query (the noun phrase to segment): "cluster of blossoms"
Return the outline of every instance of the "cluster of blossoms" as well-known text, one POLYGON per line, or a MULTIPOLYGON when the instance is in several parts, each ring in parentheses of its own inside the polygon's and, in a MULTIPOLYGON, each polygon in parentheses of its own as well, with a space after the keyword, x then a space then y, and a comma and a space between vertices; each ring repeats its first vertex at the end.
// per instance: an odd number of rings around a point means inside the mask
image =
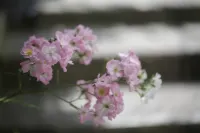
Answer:
POLYGON ((72 59, 74 57, 78 57, 80 63, 86 65, 90 64, 90 63, 92 59, 94 48, 94 43, 96 39, 96 38, 95 34, 94 36, 91 29, 82 25, 78 25, 75 29, 67 29, 62 32, 58 31, 55 33, 55 37, 48 40, 44 38, 38 38, 34 36, 30 37, 28 41, 25 42, 23 47, 21 51, 21 53, 27 60, 21 63, 20 64, 24 73, 29 72, 31 76, 35 77, 39 81, 40 81, 46 85, 47 85, 52 78, 53 77, 53 73, 52 66, 58 63, 59 63, 65 73, 67 70, 67 65, 69 64, 73 64, 72 59))
MULTIPOLYGON (((130 92, 131 90, 139 94, 144 102, 153 97, 155 93, 161 86, 162 82, 160 74, 157 73, 149 78, 148 77, 146 71, 142 69, 140 60, 132 50, 127 53, 119 53, 119 59, 113 59, 108 61, 106 65, 106 72, 102 75, 99 74, 96 79, 89 82, 82 80, 77 81, 77 86, 81 88, 81 94, 84 94, 87 101, 81 108, 74 106, 72 106, 79 110, 80 116, 80 122, 83 123, 86 121, 93 121, 97 125, 102 124, 106 118, 112 121, 119 114, 123 111, 124 107, 123 96, 123 92, 121 92, 119 83, 122 82, 128 84, 130 92)), ((52 66, 59 63, 65 73, 66 73, 68 64, 73 64, 72 59, 74 57, 78 57, 79 62, 85 65, 89 65, 92 59, 93 53, 95 49, 94 44, 96 38, 94 34, 93 36, 92 30, 79 24, 75 29, 67 29, 62 32, 58 31, 55 33, 55 37, 49 40, 42 38, 37 38, 34 36, 30 37, 28 41, 25 42, 24 46, 21 51, 21 53, 27 60, 21 63, 20 64, 24 73, 29 72, 31 76, 35 77, 39 81, 46 85, 47 85, 53 76, 53 71, 52 66)), ((71 105, 73 103, 67 102, 71 105)))
POLYGON ((141 97, 143 101, 147 102, 148 99, 153 97, 155 93, 161 86, 162 81, 161 76, 157 73, 150 78, 147 78, 147 74, 146 71, 141 69, 141 64, 138 58, 132 50, 127 54, 123 53, 119 54, 120 59, 118 60, 113 59, 107 62, 106 68, 107 72, 101 76, 99 74, 96 79, 89 83, 83 80, 78 80, 77 84, 82 90, 84 93, 88 102, 80 109, 80 122, 82 123, 86 121, 91 120, 97 125, 104 123, 104 118, 108 118, 110 120, 114 119, 117 115, 123 111, 124 104, 123 101, 123 94, 120 90, 119 83, 121 81, 125 81, 129 85, 130 91, 134 91, 138 93, 141 97), (92 104, 92 98, 95 99, 95 104, 92 104))

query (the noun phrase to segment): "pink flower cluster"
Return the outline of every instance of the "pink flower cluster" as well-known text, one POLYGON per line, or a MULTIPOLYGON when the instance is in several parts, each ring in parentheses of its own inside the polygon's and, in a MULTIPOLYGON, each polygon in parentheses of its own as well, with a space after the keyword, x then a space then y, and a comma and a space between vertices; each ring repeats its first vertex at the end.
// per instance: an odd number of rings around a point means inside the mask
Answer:
POLYGON ((97 125, 101 124, 104 122, 104 118, 106 117, 110 120, 114 119, 117 115, 123 111, 124 104, 123 99, 123 94, 120 90, 119 85, 116 81, 113 81, 111 76, 106 74, 105 74, 101 76, 99 75, 96 80, 95 78, 95 83, 84 85, 79 84, 82 83, 84 84, 84 82, 85 81, 81 80, 82 82, 79 81, 78 84, 84 91, 85 96, 88 101, 80 110, 80 122, 82 123, 86 121, 91 120, 97 125), (92 103, 92 98, 93 96, 96 100, 96 102, 93 106, 92 103))
POLYGON ((128 53, 121 53, 119 54, 120 60, 114 60, 114 59, 109 61, 106 66, 108 74, 110 74, 114 79, 118 79, 118 78, 126 80, 127 83, 129 84, 130 90, 131 91, 135 90, 136 88, 140 83, 140 79, 138 77, 139 73, 141 70, 141 64, 139 59, 133 51, 129 51, 128 53))
POLYGON ((137 56, 131 51, 127 54, 120 54, 120 60, 115 60, 113 59, 107 62, 106 69, 107 67, 107 73, 101 76, 99 74, 98 76, 94 81, 94 83, 84 85, 85 81, 82 80, 78 81, 77 85, 78 85, 83 89, 85 94, 88 101, 80 110, 80 119, 81 123, 82 123, 88 120, 92 120, 96 125, 102 124, 103 121, 104 123, 104 118, 106 117, 110 120, 114 119, 117 115, 123 111, 124 104, 123 101, 123 94, 120 90, 118 82, 120 79, 125 78, 130 85, 132 87, 133 87, 139 84, 139 80, 137 76, 141 68, 140 62, 137 56), (91 97, 95 97, 96 101, 96 102, 92 107, 91 104, 91 97))
POLYGON ((98 77, 89 84, 85 80, 80 80, 76 83, 82 90, 84 93, 88 102, 79 110, 80 116, 80 122, 82 123, 89 120, 93 121, 97 125, 102 124, 105 118, 108 118, 110 120, 114 119, 118 114, 122 112, 124 107, 123 98, 123 94, 120 90, 119 81, 124 81, 130 86, 130 91, 134 91, 138 93, 145 101, 153 96, 156 90, 160 88, 162 82, 159 75, 157 74, 148 80, 147 81, 147 76, 146 71, 141 69, 141 64, 138 58, 133 51, 130 51, 126 54, 123 53, 119 54, 120 59, 118 60, 113 59, 107 62, 106 67, 107 71, 103 76, 98 75, 98 77), (96 101, 92 106, 92 96, 96 101))
POLYGON ((96 39, 96 38, 95 34, 94 36, 91 29, 82 25, 78 25, 75 29, 67 29, 62 32, 58 31, 55 34, 55 38, 48 40, 44 38, 38 38, 34 36, 30 37, 28 41, 25 42, 23 47, 21 51, 21 53, 27 60, 21 63, 20 64, 24 73, 29 72, 31 76, 35 77, 39 81, 40 81, 46 85, 47 85, 52 78, 53 74, 52 66, 58 63, 59 63, 65 73, 67 70, 67 65, 69 64, 73 64, 72 59, 74 56, 78 56, 79 61, 81 64, 88 65, 92 60, 92 58, 94 50, 94 43, 96 39))
MULTIPOLYGON (((146 102, 154 97, 155 92, 161 87, 162 82, 161 75, 157 73, 150 78, 148 78, 145 70, 142 70, 141 64, 139 59, 133 51, 129 51, 128 53, 119 53, 119 59, 113 59, 107 62, 106 66, 106 70, 105 74, 101 75, 99 74, 96 79, 89 82, 82 80, 77 81, 77 86, 80 87, 82 92, 80 96, 84 93, 87 103, 79 109, 78 107, 72 106, 79 110, 80 116, 80 122, 83 123, 86 121, 93 121, 97 125, 102 124, 105 120, 106 117, 109 120, 113 120, 116 116, 122 112, 124 108, 123 93, 120 89, 119 82, 121 81, 129 85, 130 91, 134 91, 139 94, 139 95, 144 102, 146 102)), ((27 60, 20 63, 23 72, 25 73, 29 72, 31 76, 35 77, 39 81, 46 85, 50 82, 53 76, 53 71, 52 67, 56 64, 59 63, 64 72, 66 72, 68 64, 73 64, 72 59, 78 57, 79 62, 85 65, 89 65, 92 60, 93 53, 95 49, 94 44, 96 37, 92 32, 90 28, 79 25, 74 29, 67 29, 62 32, 58 31, 55 33, 55 37, 49 40, 42 38, 38 38, 34 36, 30 37, 28 41, 25 42, 23 47, 21 53, 27 60)), ((72 102, 66 102, 72 105, 72 102)))

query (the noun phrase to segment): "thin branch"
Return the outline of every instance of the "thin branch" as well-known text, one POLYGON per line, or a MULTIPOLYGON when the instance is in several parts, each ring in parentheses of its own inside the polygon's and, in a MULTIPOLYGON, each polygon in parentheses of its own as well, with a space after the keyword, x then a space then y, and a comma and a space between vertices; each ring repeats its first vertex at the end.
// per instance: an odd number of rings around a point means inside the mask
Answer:
MULTIPOLYGON (((27 94, 43 93, 47 92, 61 100, 67 103, 74 108, 78 110, 80 109, 75 105, 71 102, 73 102, 80 99, 83 94, 81 91, 81 93, 77 98, 71 101, 68 101, 63 98, 56 95, 49 91, 51 90, 47 89, 46 90, 46 86, 45 89, 39 90, 22 90, 22 86, 21 81, 19 78, 19 90, 15 92, 14 92, 11 94, 2 98, 1 97, 0 104, 4 104, 3 103, 11 101, 16 97, 20 95, 27 94)), ((85 85, 93 83, 95 81, 87 81, 89 82, 80 85, 72 84, 71 85, 73 86, 77 86, 81 88, 82 85, 85 85)), ((86 92, 92 95, 95 95, 89 92, 86 92)), ((67 83, 66 85, 68 85, 68 88, 70 84, 67 83)), ((19 77, 20 78, 20 74, 18 75, 19 77)))
MULTIPOLYGON (((96 96, 94 94, 87 91, 84 92, 87 93, 93 96, 96 96)), ((79 89, 84 89, 84 88, 80 86, 82 85, 77 85, 77 87, 81 88, 79 89)))
POLYGON ((87 91, 87 93, 93 96, 94 96, 96 95, 87 91))
POLYGON ((83 94, 82 91, 79 96, 73 100, 70 101, 71 103, 76 101, 80 99, 83 94))
POLYGON ((55 97, 67 103, 71 106, 77 110, 79 110, 79 108, 72 103, 73 102, 68 101, 63 98, 56 95, 52 93, 48 93, 55 97))

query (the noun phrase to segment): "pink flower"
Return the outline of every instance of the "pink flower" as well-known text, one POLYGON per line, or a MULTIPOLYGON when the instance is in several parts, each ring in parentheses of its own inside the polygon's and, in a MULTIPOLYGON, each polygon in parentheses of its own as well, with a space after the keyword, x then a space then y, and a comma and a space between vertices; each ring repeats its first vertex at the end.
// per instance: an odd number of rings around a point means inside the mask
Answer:
POLYGON ((40 72, 42 69, 41 70, 42 66, 41 68, 42 64, 40 63, 35 63, 29 60, 27 61, 25 61, 19 64, 22 66, 22 71, 25 73, 29 71, 30 71, 30 75, 34 77, 36 77, 38 72, 39 74, 40 72))
POLYGON ((25 73, 29 71, 30 71, 30 75, 37 78, 38 81, 40 81, 46 85, 47 85, 52 78, 52 70, 51 66, 45 64, 39 63, 35 63, 28 60, 29 61, 25 61, 19 64, 22 66, 22 71, 25 73))
POLYGON ((41 49, 43 46, 47 46, 51 44, 45 39, 43 38, 37 38, 34 36, 33 36, 29 38, 29 40, 24 43, 24 47, 22 48, 21 53, 25 58, 28 58, 32 60, 33 61, 39 61, 43 60, 43 58, 41 54, 41 49))
POLYGON ((116 78, 122 77, 122 69, 123 71, 122 67, 121 62, 117 60, 110 60, 109 63, 108 61, 106 66, 108 74, 110 74, 111 76, 118 77, 116 78))
POLYGON ((77 86, 78 84, 81 88, 86 98, 89 102, 90 103, 92 99, 92 97, 94 94, 94 88, 93 84, 85 84, 88 83, 84 80, 78 80, 77 82, 77 86))
POLYGON ((135 53, 131 50, 130 52, 129 50, 128 54, 126 53, 120 53, 119 55, 121 59, 122 62, 125 63, 123 62, 134 64, 138 67, 141 68, 141 64, 139 60, 139 59, 135 53))
POLYGON ((58 41, 62 47, 67 45, 70 46, 73 50, 77 50, 82 49, 84 48, 84 44, 83 40, 80 36, 76 36, 74 31, 72 30, 65 30, 64 33, 59 31, 56 32, 56 37, 58 41))
POLYGON ((114 111, 109 113, 108 115, 108 119, 111 120, 115 118, 117 114, 121 113, 122 112, 124 108, 122 107, 124 107, 123 98, 123 94, 120 90, 119 85, 118 83, 113 83, 111 89, 113 95, 112 95, 113 97, 112 98, 114 102, 115 107, 114 111))
POLYGON ((38 82, 39 81, 40 81, 46 85, 50 83, 49 82, 52 78, 53 75, 51 66, 47 65, 42 65, 40 69, 40 71, 36 71, 39 73, 36 74, 38 82))
POLYGON ((98 99, 96 105, 95 104, 95 109, 99 111, 103 116, 107 116, 108 114, 109 113, 114 111, 115 110, 115 106, 113 101, 111 97, 110 96, 106 96, 101 99, 98 99))
POLYGON ((115 84, 114 82, 111 86, 111 91, 113 95, 115 101, 120 102, 124 101, 122 99, 123 93, 120 91, 119 84, 115 82, 115 84))
POLYGON ((56 38, 60 44, 61 46, 62 47, 68 45, 69 45, 71 39, 70 36, 69 36, 66 34, 59 31, 58 30, 55 34, 56 38))
POLYGON ((34 63, 29 60, 25 61, 24 61, 20 63, 20 64, 22 68, 23 73, 25 73, 29 71, 30 71, 30 70, 34 64, 34 63))
POLYGON ((37 62, 36 62, 31 66, 30 71, 30 75, 34 77, 38 77, 36 76, 40 74, 44 71, 44 64, 37 62))
POLYGON ((99 73, 97 77, 95 80, 96 83, 105 83, 109 84, 112 83, 113 79, 113 77, 111 77, 111 76, 107 74, 103 74, 102 77, 99 73))
POLYGON ((65 46, 61 49, 60 48, 60 52, 61 58, 59 62, 61 67, 62 67, 63 71, 66 72, 67 70, 67 68, 66 68, 68 64, 73 64, 71 60, 74 52, 73 49, 72 49, 67 45, 65 46))
POLYGON ((21 53, 24 57, 25 58, 31 58, 36 56, 37 54, 36 48, 35 50, 34 48, 30 46, 26 46, 22 48, 21 53))
POLYGON ((52 78, 52 72, 45 72, 47 73, 43 73, 39 75, 37 80, 42 82, 42 83, 46 85, 50 83, 49 82, 52 78))
POLYGON ((81 63, 79 64, 89 65, 91 63, 93 54, 92 51, 87 50, 82 53, 79 53, 80 57, 79 62, 81 63))
POLYGON ((129 90, 131 91, 135 91, 139 85, 140 84, 140 80, 138 79, 139 78, 134 76, 129 78, 128 77, 127 82, 129 86, 129 90))
POLYGON ((82 39, 83 38, 81 38, 77 36, 73 36, 72 38, 71 36, 71 39, 69 43, 70 46, 75 50, 79 50, 84 49, 85 45, 84 47, 84 43, 82 39))
POLYGON ((77 36, 81 36, 82 37, 84 41, 95 41, 96 40, 96 36, 94 35, 93 34, 91 29, 87 27, 85 27, 82 25, 78 25, 76 28, 76 34, 77 36))
POLYGON ((140 83, 140 81, 138 77, 139 73, 141 70, 141 64, 138 58, 134 53, 133 51, 129 51, 129 53, 127 54, 121 54, 119 55, 121 59, 121 63, 123 68, 124 77, 129 85, 130 87, 130 91, 134 90, 136 86, 140 83))
POLYGON ((30 40, 27 40, 24 44, 25 48, 27 46, 29 46, 39 49, 44 45, 48 45, 49 43, 49 41, 44 38, 37 38, 34 36, 32 36, 28 39, 30 40))
POLYGON ((81 108, 79 111, 80 118, 80 122, 83 123, 88 120, 91 120, 92 119, 92 115, 93 115, 91 110, 90 109, 90 105, 88 104, 86 104, 82 107, 81 108))
POLYGON ((125 63, 123 64, 124 72, 124 76, 128 78, 131 77, 135 76, 136 78, 139 73, 139 69, 140 70, 137 66, 134 65, 136 64, 131 64, 125 63))
MULTIPOLYGON (((115 112, 116 114, 120 114, 124 109, 124 104, 123 99, 119 102, 115 103, 116 107, 115 105, 115 112)), ((114 116, 114 118, 115 118, 115 117, 114 116)))
POLYGON ((42 52, 44 56, 48 63, 49 62, 50 64, 54 64, 53 65, 57 63, 61 58, 62 57, 58 54, 58 50, 56 46, 57 45, 50 44, 52 45, 44 46, 42 48, 42 52))
POLYGON ((96 83, 95 86, 95 93, 98 98, 100 98, 108 95, 109 93, 110 88, 108 87, 110 87, 109 84, 103 83, 96 83))
POLYGON ((103 120, 103 115, 100 113, 102 112, 96 111, 92 113, 92 119, 93 123, 97 126, 102 124, 106 121, 103 120))
POLYGON ((112 97, 114 108, 113 110, 109 112, 107 116, 109 120, 112 120, 113 119, 119 114, 123 111, 124 107, 123 97, 122 99, 122 97, 115 98, 117 97, 112 97))
POLYGON ((140 82, 140 78, 139 80, 138 75, 140 71, 141 70, 134 66, 136 65, 133 64, 124 64, 123 68, 124 66, 124 77, 126 78, 127 82, 128 83, 130 87, 130 91, 134 90, 135 89, 135 85, 136 87, 140 82))

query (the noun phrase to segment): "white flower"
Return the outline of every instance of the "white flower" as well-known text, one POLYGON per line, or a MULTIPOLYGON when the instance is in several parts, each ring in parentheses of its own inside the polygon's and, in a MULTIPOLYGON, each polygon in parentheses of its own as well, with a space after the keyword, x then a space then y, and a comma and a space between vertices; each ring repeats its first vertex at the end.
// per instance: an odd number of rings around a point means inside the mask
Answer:
POLYGON ((147 75, 146 70, 140 70, 138 76, 139 82, 142 83, 147 79, 147 75))
POLYGON ((152 79, 154 83, 154 86, 159 89, 160 88, 162 83, 161 76, 159 73, 156 73, 154 77, 152 79))
POLYGON ((142 93, 140 93, 142 96, 142 102, 147 103, 148 103, 149 98, 150 99, 153 99, 155 95, 159 88, 160 90, 162 82, 161 77, 161 75, 157 73, 156 72, 155 76, 153 76, 151 80, 148 84, 144 85, 142 93))

